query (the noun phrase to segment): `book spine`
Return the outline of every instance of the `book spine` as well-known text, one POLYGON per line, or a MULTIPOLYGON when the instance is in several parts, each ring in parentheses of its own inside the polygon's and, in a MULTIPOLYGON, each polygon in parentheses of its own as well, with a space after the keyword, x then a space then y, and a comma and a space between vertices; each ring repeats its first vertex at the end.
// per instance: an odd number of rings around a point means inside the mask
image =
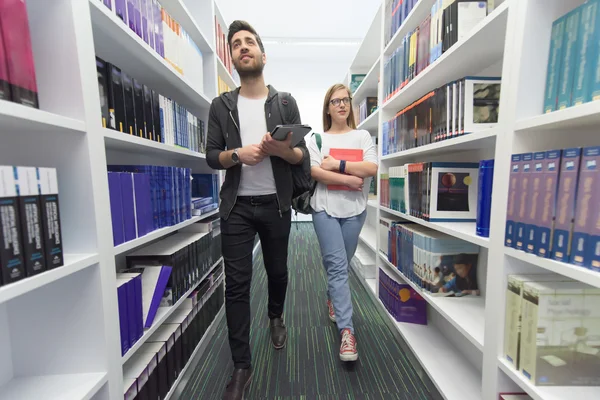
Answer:
POLYGON ((136 299, 136 292, 134 283, 133 279, 129 279, 125 285, 126 286, 127 304, 127 319, 129 338, 130 345, 132 346, 136 343, 138 339, 138 335, 136 309, 137 300, 136 299))
POLYGON ((22 244, 26 276, 33 276, 46 270, 46 263, 43 243, 43 239, 40 204, 40 198, 38 186, 37 170, 33 167, 14 167, 15 177, 17 181, 19 197, 18 196, 21 228, 22 235, 21 242, 22 244))
POLYGON ((57 172, 55 168, 37 168, 38 188, 40 194, 41 210, 41 215, 46 261, 46 268, 51 269, 64 266, 64 259, 62 243, 62 233, 60 216, 59 195, 57 172))
POLYGON ((113 239, 113 243, 115 247, 125 242, 125 239, 123 223, 123 209, 121 201, 121 186, 119 174, 118 172, 108 172, 109 193, 112 223, 113 239))
POLYGON ((544 258, 549 257, 550 253, 556 208, 556 202, 557 190, 562 151, 560 150, 552 150, 547 152, 545 158, 543 190, 543 205, 539 222, 535 250, 536 255, 544 258))
POLYGON ((579 105, 591 100, 591 91, 594 68, 593 64, 597 58, 597 29, 598 31, 597 21, 599 13, 599 4, 597 0, 585 3, 581 7, 581 23, 578 34, 576 54, 575 56, 577 61, 573 86, 572 105, 579 105))
POLYGON ((561 71, 559 76, 558 95, 558 109, 561 110, 571 106, 571 97, 573 85, 573 80, 575 73, 575 66, 578 34, 581 9, 578 7, 569 13, 566 20, 564 37, 563 42, 564 47, 563 56, 561 63, 561 71))
POLYGON ((544 168, 545 162, 546 152, 537 152, 533 154, 533 161, 531 171, 530 189, 531 193, 529 201, 530 205, 526 218, 525 251, 534 255, 539 234, 538 229, 540 222, 541 213, 544 208, 544 197, 543 199, 544 190, 543 185, 545 172, 544 168))
POLYGON ((136 32, 135 8, 135 4, 136 0, 127 0, 126 8, 127 10, 127 20, 126 20, 130 29, 134 32, 136 32))
POLYGON ((12 101, 34 108, 39 108, 37 84, 36 79, 34 59, 32 48, 28 17, 26 5, 24 0, 16 0, 0 2, 0 28, 2 32, 2 37, 4 45, 5 58, 12 101))
POLYGON ((578 181, 578 188, 575 212, 572 246, 571 250, 570 259, 570 263, 581 266, 591 267, 591 261, 589 249, 591 245, 591 235, 593 232, 593 222, 594 209, 598 207, 600 190, 600 186, 598 170, 600 166, 600 146, 584 148, 582 152, 581 166, 578 181))
POLYGON ((121 187, 121 199, 123 214, 123 220, 124 238, 126 242, 134 239, 137 237, 136 232, 135 207, 134 202, 133 179, 133 174, 125 172, 119 174, 119 176, 121 187))
POLYGON ((126 0, 114 0, 115 8, 115 13, 119 19, 121 19, 127 26, 128 22, 128 16, 131 14, 128 14, 127 9, 126 0))
POLYGON ((509 180, 509 193, 507 205, 507 219, 505 233, 505 246, 510 247, 516 247, 516 241, 515 239, 517 215, 520 204, 519 188, 520 186, 521 154, 513 154, 511 160, 511 168, 509 180))
POLYGON ((518 194, 520 198, 516 221, 516 241, 515 248, 519 250, 524 250, 527 230, 527 224, 525 221, 530 207, 531 185, 532 166, 533 154, 531 153, 524 153, 522 157, 520 176, 520 184, 518 188, 518 194))
POLYGON ((119 323, 120 330, 121 348, 122 356, 126 354, 130 347, 130 343, 128 327, 127 314, 128 307, 127 304, 127 297, 126 284, 121 282, 117 282, 117 297, 118 301, 119 323))
POLYGON ((136 301, 135 305, 136 335, 138 341, 143 335, 144 333, 143 308, 142 287, 142 277, 139 273, 133 280, 135 300, 136 301))
POLYGON ((0 249, 0 285, 13 283, 25 277, 25 262, 23 254, 23 247, 21 241, 22 235, 20 222, 22 217, 20 213, 17 185, 18 184, 13 167, 9 166, 0 166, 0 235, 3 245, 0 249))
POLYGON ((109 127, 118 131, 124 132, 125 123, 124 96, 123 91, 122 74, 120 69, 111 64, 107 64, 108 78, 109 108, 109 114, 110 122, 109 127))
POLYGON ((491 210, 494 166, 494 159, 490 160, 482 160, 479 165, 478 196, 476 227, 476 235, 483 237, 489 237, 491 210))
POLYGON ((0 100, 11 100, 11 97, 8 71, 7 62, 8 55, 5 48, 2 29, 0 29, 0 100))
POLYGON ((558 79, 560 75, 563 49, 563 41, 565 30, 566 17, 563 16, 555 21, 552 26, 550 47, 545 88, 544 113, 555 111, 557 108, 558 86, 559 84, 558 79))
POLYGON ((134 5, 135 30, 135 33, 139 36, 137 37, 143 38, 142 27, 142 21, 141 4, 141 0, 135 0, 134 5))
POLYGON ((575 202, 577 190, 577 182, 580 168, 581 148, 571 148, 563 150, 563 156, 561 162, 561 167, 558 188, 555 225, 552 244, 552 258, 559 261, 568 262, 570 253, 572 234, 575 202))

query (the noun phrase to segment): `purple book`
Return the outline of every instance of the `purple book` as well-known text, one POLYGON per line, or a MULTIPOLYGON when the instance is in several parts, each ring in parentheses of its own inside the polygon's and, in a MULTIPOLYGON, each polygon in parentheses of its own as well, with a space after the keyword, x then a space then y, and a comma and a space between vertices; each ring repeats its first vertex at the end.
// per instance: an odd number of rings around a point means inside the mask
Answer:
POLYGON ((172 271, 172 267, 166 266, 161 266, 159 267, 144 267, 142 274, 142 293, 144 320, 144 327, 149 329, 152 325, 157 311, 165 292, 172 271))
POLYGON ((511 169, 509 181, 509 193, 507 209, 507 217, 505 233, 505 246, 510 247, 515 247, 516 218, 519 206, 519 202, 518 189, 520 181, 519 182, 520 175, 519 175, 521 164, 521 154, 513 154, 511 160, 511 169))
POLYGON ((137 174, 133 174, 133 181, 135 213, 135 217, 137 237, 145 236, 148 232, 146 211, 145 206, 146 200, 150 194, 146 192, 145 179, 145 174, 135 173, 137 174))
POLYGON ((144 174, 143 185, 144 183, 144 192, 148 194, 144 200, 145 221, 147 229, 147 233, 154 231, 154 219, 152 202, 151 181, 150 183, 151 178, 149 174, 144 174))
POLYGON ((115 13, 127 26, 128 22, 128 15, 127 11, 126 0, 114 0, 115 9, 115 13))
POLYGON ((154 13, 153 0, 144 0, 145 2, 146 17, 148 22, 148 42, 151 47, 156 50, 155 44, 154 31, 154 13))
POLYGON ((580 266, 591 267, 591 258, 592 254, 589 250, 591 246, 591 236, 593 232, 594 219, 590 217, 595 214, 595 210, 599 207, 600 186, 598 170, 598 165, 600 162, 600 146, 583 148, 579 177, 578 180, 578 188, 575 213, 572 244, 570 258, 570 262, 580 266))
POLYGON ((136 304, 135 289, 134 280, 131 278, 127 278, 126 286, 127 306, 127 321, 130 344, 131 347, 137 342, 138 338, 137 320, 136 313, 136 304))
POLYGON ((596 201, 596 205, 591 218, 593 222, 590 237, 590 243, 588 247, 589 256, 590 262, 590 267, 592 270, 600 272, 600 205, 598 201, 596 201))
POLYGON ((117 246, 125 242, 123 224, 123 210, 121 200, 121 187, 119 173, 113 172, 108 172, 109 194, 113 235, 113 242, 115 246, 117 246))
POLYGON ((133 32, 136 32, 135 10, 135 4, 137 0, 126 0, 127 2, 127 6, 128 24, 130 28, 133 32))
POLYGON ((103 4, 108 8, 112 10, 112 7, 111 0, 103 0, 103 4))
POLYGON ((395 298, 396 302, 396 321, 401 322, 410 323, 423 325, 427 325, 427 303, 420 294, 418 294, 409 284, 397 284, 397 289, 395 298))
POLYGON ((153 0, 154 18, 155 47, 157 52, 164 58, 164 40, 162 18, 162 8, 157 0, 153 0))
POLYGON ((544 202, 543 194, 544 174, 544 163, 546 155, 546 151, 542 152, 537 152, 533 154, 533 161, 531 170, 529 207, 526 218, 525 251, 532 254, 535 253, 535 247, 537 231, 544 202))
POLYGON ((127 316, 128 307, 127 306, 127 280, 117 280, 117 289, 118 303, 119 317, 120 333, 122 352, 122 356, 129 350, 130 346, 128 327, 127 316))
POLYGON ((123 214, 123 218, 124 238, 126 242, 136 239, 136 226, 134 210, 133 173, 119 173, 121 188, 121 199, 123 214))
POLYGON ((149 0, 140 0, 140 5, 139 3, 140 8, 141 20, 142 34, 142 38, 145 42, 149 44, 150 43, 149 38, 149 27, 148 23, 147 2, 149 0))
POLYGON ((526 220, 531 204, 531 198, 532 190, 531 179, 533 163, 533 153, 523 153, 521 161, 520 177, 517 192, 519 205, 516 217, 516 235, 516 243, 515 248, 519 250, 525 250, 525 243, 527 228, 526 220))
POLYGON ((134 7, 135 29, 136 34, 141 38, 143 38, 142 31, 142 27, 141 6, 141 0, 135 0, 134 7))
POLYGON ((563 150, 558 188, 555 225, 554 229, 552 247, 552 258, 559 261, 568 262, 569 258, 571 238, 573 227, 574 208, 577 190, 577 186, 581 154, 581 148, 571 148, 563 150))
POLYGON ((560 164, 562 150, 551 150, 546 153, 544 164, 544 180, 542 190, 542 207, 537 227, 535 249, 535 254, 545 258, 549 257, 556 207, 557 184, 559 176, 560 164))
POLYGON ((135 310, 136 332, 136 336, 138 340, 142 337, 144 332, 143 321, 143 311, 142 288, 142 283, 141 274, 139 274, 131 281, 134 287, 135 305, 135 310))

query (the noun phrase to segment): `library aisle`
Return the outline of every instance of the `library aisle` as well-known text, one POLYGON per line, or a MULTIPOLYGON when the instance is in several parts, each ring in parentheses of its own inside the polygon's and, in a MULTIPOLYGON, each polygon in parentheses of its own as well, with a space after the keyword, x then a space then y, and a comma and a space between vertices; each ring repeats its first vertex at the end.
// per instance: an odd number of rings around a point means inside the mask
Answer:
MULTIPOLYGON (((246 394, 246 398, 255 400, 264 399, 321 399, 325 400, 352 399, 380 399, 427 400, 440 398, 433 386, 420 377, 418 361, 412 362, 409 354, 403 350, 383 316, 354 273, 350 276, 354 310, 354 321, 359 349, 359 360, 353 365, 345 366, 338 358, 339 339, 334 325, 328 320, 326 304, 326 276, 322 266, 318 242, 311 223, 298 223, 291 230, 288 265, 289 269, 289 284, 284 317, 289 336, 286 348, 278 352, 273 349, 269 336, 267 313, 266 275, 261 251, 255 257, 251 297, 252 316, 251 338, 254 372, 252 384, 246 394)), ((179 399, 219 399, 229 379, 232 368, 231 357, 227 337, 226 321, 223 317, 205 352, 204 362, 197 365, 179 399)))

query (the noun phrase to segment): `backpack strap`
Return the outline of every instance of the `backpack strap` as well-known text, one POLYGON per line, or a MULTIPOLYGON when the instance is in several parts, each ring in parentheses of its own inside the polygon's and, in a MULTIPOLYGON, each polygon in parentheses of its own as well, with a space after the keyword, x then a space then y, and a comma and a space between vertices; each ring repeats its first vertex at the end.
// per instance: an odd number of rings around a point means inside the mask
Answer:
POLYGON ((319 152, 321 152, 322 144, 322 139, 320 134, 318 133, 313 133, 312 136, 315 136, 315 140, 318 148, 319 150, 319 152))
POLYGON ((290 110, 287 106, 289 103, 289 99, 291 96, 291 94, 287 92, 278 92, 279 99, 278 100, 278 105, 283 124, 289 124, 290 119, 289 116, 290 110))

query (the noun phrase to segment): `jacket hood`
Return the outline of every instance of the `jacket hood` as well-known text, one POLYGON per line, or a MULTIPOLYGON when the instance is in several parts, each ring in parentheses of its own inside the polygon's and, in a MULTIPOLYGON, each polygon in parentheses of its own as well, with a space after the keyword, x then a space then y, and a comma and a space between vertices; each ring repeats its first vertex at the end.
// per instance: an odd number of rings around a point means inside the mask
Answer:
MULTIPOLYGON (((229 92, 221 93, 220 97, 229 110, 229 111, 233 111, 237 106, 238 99, 239 95, 240 87, 238 87, 234 90, 229 92)), ((272 85, 267 85, 268 90, 269 90, 267 99, 267 103, 270 103, 274 97, 278 96, 278 92, 272 85)))

